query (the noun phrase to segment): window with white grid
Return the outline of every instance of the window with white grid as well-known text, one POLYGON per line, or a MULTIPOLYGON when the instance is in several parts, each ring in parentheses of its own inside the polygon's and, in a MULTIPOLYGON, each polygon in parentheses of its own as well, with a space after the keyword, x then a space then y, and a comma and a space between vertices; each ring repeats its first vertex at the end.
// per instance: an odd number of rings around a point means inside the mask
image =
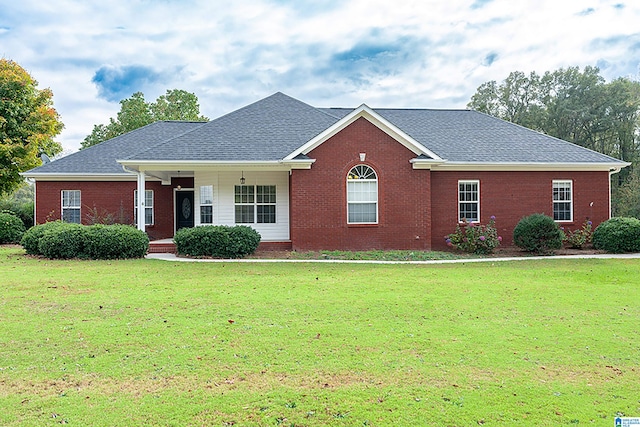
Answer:
POLYGON ((200 224, 213 224, 213 185, 208 185, 206 186, 200 186, 200 224))
MULTIPOLYGON (((144 200, 145 208, 145 225, 150 225, 154 224, 154 211, 153 207, 154 201, 153 190, 145 190, 145 202, 144 200)), ((138 190, 134 190, 134 220, 137 225, 138 205, 138 190)))
POLYGON ((62 219, 64 222, 77 223, 81 223, 81 190, 62 190, 61 195, 61 205, 62 219))
POLYGON ((235 223, 276 223, 276 185, 235 185, 235 223))
POLYGON ((347 177, 347 218, 349 224, 374 224, 378 222, 378 182, 377 175, 373 169, 366 165, 358 165, 351 169, 347 177))
POLYGON ((572 191, 572 180, 553 180, 553 218, 557 221, 572 221, 573 208, 572 191))
POLYGON ((459 211, 458 220, 461 222, 467 221, 468 222, 479 222, 480 215, 479 180, 467 180, 465 181, 458 181, 458 213, 459 211))

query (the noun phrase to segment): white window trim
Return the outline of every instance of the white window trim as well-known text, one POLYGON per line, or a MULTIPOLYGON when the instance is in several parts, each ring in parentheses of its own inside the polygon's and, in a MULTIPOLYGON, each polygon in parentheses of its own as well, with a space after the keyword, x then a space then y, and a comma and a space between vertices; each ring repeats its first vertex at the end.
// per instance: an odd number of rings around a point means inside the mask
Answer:
POLYGON ((567 222, 565 223, 573 222, 574 214, 574 199, 573 180, 552 180, 552 216, 554 217, 554 221, 559 222, 567 222), (555 219, 555 203, 570 203, 570 219, 558 220, 555 219), (569 184, 570 198, 569 200, 555 200, 553 195, 555 188, 555 184, 569 184))
POLYGON ((274 225, 278 223, 278 206, 277 202, 278 198, 278 186, 274 184, 243 184, 239 185, 234 185, 233 193, 234 201, 234 224, 252 224, 264 226, 274 225), (235 206, 253 206, 253 222, 237 222, 237 218, 235 215, 235 206), (258 203, 258 187, 274 187, 275 189, 276 202, 272 203, 258 203), (236 187, 253 187, 253 202, 241 203, 235 203, 236 187), (258 206, 275 206, 275 222, 258 222, 258 206))
MULTIPOLYGON (((144 215, 145 221, 145 226, 150 226, 154 225, 155 221, 154 202, 154 191, 147 189, 145 191, 145 217, 144 215), (146 214, 147 210, 151 210, 151 222, 148 224, 146 220, 147 216, 146 214), (147 204, 147 199, 146 197, 147 193, 151 193, 151 204, 147 204)), ((138 210, 137 197, 138 192, 137 188, 134 192, 134 219, 135 217, 137 220, 138 210)))
POLYGON ((457 201, 458 213, 457 218, 459 223, 463 223, 465 221, 461 217, 461 203, 475 203, 477 206, 477 222, 480 222, 481 218, 481 207, 480 203, 481 199, 481 195, 480 180, 458 180, 457 185, 457 201), (461 201, 460 198, 460 184, 476 184, 477 188, 477 202, 461 201))
POLYGON ((346 209, 347 219, 347 225, 375 225, 379 224, 379 185, 378 174, 376 170, 372 167, 366 164, 359 164, 352 167, 349 171, 346 178, 346 185, 345 187, 346 193, 347 211, 346 209), (376 186, 376 200, 374 201, 366 200, 368 201, 349 201, 349 182, 375 182, 376 186), (349 221, 349 205, 354 204, 369 204, 371 203, 375 203, 375 211, 376 221, 372 222, 353 222, 349 221), (363 166, 369 168, 375 174, 376 178, 374 179, 364 179, 350 180, 349 176, 353 170, 359 166, 363 166))
POLYGON ((269 184, 265 185, 261 184, 257 184, 255 187, 255 211, 254 216, 255 224, 276 224, 278 216, 277 213, 277 202, 278 198, 277 197, 278 191, 276 186, 269 184), (258 206, 273 206, 275 210, 274 213, 274 222, 258 222, 258 206), (276 201, 272 203, 272 202, 267 203, 263 202, 258 202, 258 187, 274 187, 274 194, 276 198, 276 201))
POLYGON ((198 190, 199 210, 199 220, 198 218, 200 224, 207 225, 214 224, 214 220, 215 220, 213 204, 215 195, 214 192, 214 186, 210 184, 208 185, 203 185, 199 186, 198 190), (211 222, 202 222, 202 207, 211 207, 211 222), (202 201, 203 194, 202 190, 205 186, 211 189, 211 203, 206 203, 202 201))
POLYGON ((78 212, 79 223, 82 223, 81 210, 81 190, 61 190, 61 220, 66 222, 64 212, 71 210, 77 210, 78 212), (64 192, 76 192, 79 194, 78 201, 78 205, 69 206, 65 206, 64 201, 64 192))

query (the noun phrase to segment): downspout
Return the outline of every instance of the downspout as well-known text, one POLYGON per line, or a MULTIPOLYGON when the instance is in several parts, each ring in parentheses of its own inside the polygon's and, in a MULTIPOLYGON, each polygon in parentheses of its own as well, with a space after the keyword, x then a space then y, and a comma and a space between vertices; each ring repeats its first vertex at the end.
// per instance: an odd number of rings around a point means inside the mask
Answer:
POLYGON ((618 173, 621 171, 622 167, 616 167, 614 168, 610 168, 609 173, 609 178, 608 182, 609 190, 609 196, 608 198, 609 200, 608 214, 609 220, 612 216, 612 188, 611 183, 612 177, 613 175, 618 173))

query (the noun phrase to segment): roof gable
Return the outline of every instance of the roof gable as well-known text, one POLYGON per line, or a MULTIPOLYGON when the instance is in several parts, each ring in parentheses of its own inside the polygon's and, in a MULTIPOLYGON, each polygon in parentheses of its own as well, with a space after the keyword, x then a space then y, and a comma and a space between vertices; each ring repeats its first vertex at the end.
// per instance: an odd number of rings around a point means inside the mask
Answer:
POLYGON ((390 136, 418 156, 425 155, 436 160, 441 160, 439 156, 430 150, 410 136, 401 129, 364 104, 347 114, 339 120, 329 127, 285 157, 285 160, 291 160, 302 154, 305 155, 341 131, 360 118, 364 118, 390 136))

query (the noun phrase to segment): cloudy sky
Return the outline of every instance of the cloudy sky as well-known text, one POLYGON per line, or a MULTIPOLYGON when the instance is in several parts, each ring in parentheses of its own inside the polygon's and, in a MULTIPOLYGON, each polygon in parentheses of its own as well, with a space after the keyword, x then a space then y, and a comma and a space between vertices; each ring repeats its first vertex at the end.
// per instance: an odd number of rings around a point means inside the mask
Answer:
POLYGON ((0 0, 0 57, 17 61, 39 82, 39 87, 53 89, 54 103, 66 127, 58 139, 67 150, 76 150, 95 124, 105 123, 119 111, 119 101, 140 90, 150 102, 169 89, 183 89, 198 95, 202 114, 214 118, 279 91, 318 107, 355 107, 365 102, 369 107, 464 108, 479 85, 490 80, 502 81, 513 70, 542 73, 572 66, 597 65, 607 80, 622 76, 638 79, 640 61, 640 2, 636 0, 350 0, 109 0, 0 0))

